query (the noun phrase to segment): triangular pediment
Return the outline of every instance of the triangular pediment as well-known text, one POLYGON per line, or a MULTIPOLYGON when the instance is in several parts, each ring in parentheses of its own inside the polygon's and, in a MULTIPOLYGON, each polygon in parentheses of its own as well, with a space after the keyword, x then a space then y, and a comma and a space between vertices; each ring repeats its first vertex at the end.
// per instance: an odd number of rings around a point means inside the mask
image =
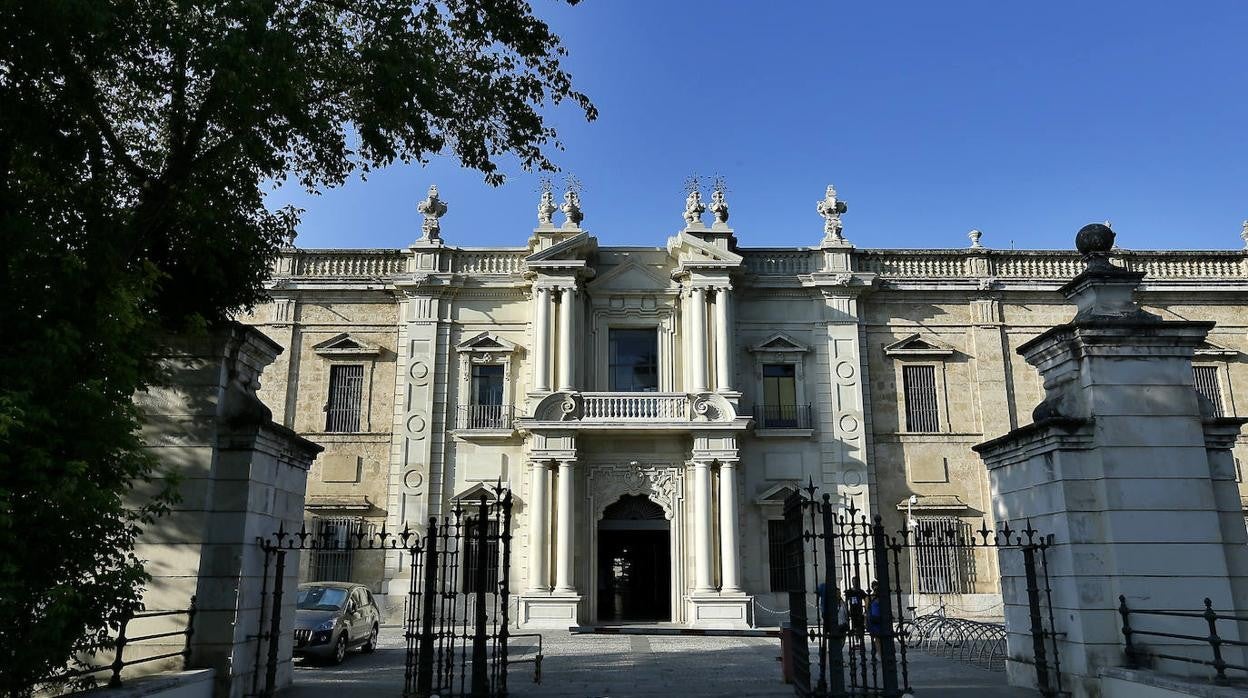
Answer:
POLYGON ((502 353, 514 352, 518 349, 518 345, 489 331, 485 331, 471 337, 457 344, 456 348, 458 352, 479 352, 502 353))
POLYGON ((803 353, 809 351, 808 347, 787 335, 783 333, 776 333, 771 335, 763 341, 748 347, 751 352, 792 352, 803 353))
POLYGON ((671 280, 664 277, 650 267, 633 259, 629 258, 600 276, 587 286, 594 291, 647 291, 666 290, 672 286, 671 280))
POLYGON ((375 355, 380 353, 380 346, 353 336, 348 333, 341 333, 329 339, 317 344, 313 348, 316 353, 323 355, 375 355))
POLYGON ((754 500, 758 504, 783 505, 784 501, 795 492, 800 491, 800 485, 795 482, 783 482, 771 486, 763 490, 754 500))
POLYGON ((463 507, 468 508, 473 502, 478 502, 483 498, 489 501, 496 501, 499 484, 479 482, 468 487, 455 495, 452 499, 459 502, 463 507))
POLYGON ((921 337, 917 332, 883 348, 886 356, 941 357, 952 356, 954 349, 934 339, 921 337))
POLYGON ((1195 348, 1194 352, 1197 357, 1208 358, 1232 358, 1237 356, 1239 352, 1216 344, 1205 339, 1200 345, 1195 348))
POLYGON ((971 509, 958 495, 949 494, 945 495, 917 495, 913 504, 908 498, 901 500, 896 506, 897 510, 904 511, 908 509, 912 511, 961 511, 971 509))

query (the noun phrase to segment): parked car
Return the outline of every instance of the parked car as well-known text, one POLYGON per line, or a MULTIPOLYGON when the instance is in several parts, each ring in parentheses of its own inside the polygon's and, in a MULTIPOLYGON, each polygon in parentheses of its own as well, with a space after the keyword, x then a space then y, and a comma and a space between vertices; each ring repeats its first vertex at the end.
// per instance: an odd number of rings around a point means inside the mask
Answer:
POLYGON ((348 650, 359 647, 365 654, 376 650, 380 621, 380 613, 370 591, 364 585, 335 582, 314 582, 298 585, 294 638, 294 654, 328 661, 336 664, 342 662, 348 650))

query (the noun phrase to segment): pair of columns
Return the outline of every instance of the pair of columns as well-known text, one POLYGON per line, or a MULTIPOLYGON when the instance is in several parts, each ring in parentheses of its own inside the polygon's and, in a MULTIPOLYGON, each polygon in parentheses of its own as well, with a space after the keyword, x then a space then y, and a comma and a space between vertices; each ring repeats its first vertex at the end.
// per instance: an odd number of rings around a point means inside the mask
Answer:
MULTIPOLYGON (((550 545, 550 524, 551 510, 550 493, 552 470, 552 461, 539 460, 531 462, 531 476, 529 540, 529 570, 530 590, 546 592, 551 590, 549 557, 550 545)), ((573 558, 573 503, 574 499, 573 460, 559 460, 556 486, 555 559, 555 575, 554 592, 559 593, 575 593, 573 558)))
POLYGON ((689 340, 688 366, 689 392, 707 392, 709 385, 707 373, 708 364, 707 360, 708 320, 707 306, 713 290, 714 295, 715 367, 716 389, 720 392, 732 391, 731 383, 732 371, 732 351, 730 333, 730 289, 726 286, 713 289, 695 286, 689 289, 688 299, 688 323, 686 330, 689 340))
MULTIPOLYGON (((720 593, 741 594, 737 494, 736 461, 721 461, 719 468, 718 510, 720 563, 720 593)), ((696 459, 693 464, 694 527, 695 561, 694 594, 715 593, 713 568, 714 556, 712 497, 712 470, 710 461, 696 459)))
POLYGON ((572 338, 576 300, 576 286, 554 287, 539 286, 535 290, 535 326, 533 390, 539 392, 551 392, 551 374, 552 314, 558 307, 558 322, 557 389, 563 391, 572 390, 574 379, 573 343, 572 338))

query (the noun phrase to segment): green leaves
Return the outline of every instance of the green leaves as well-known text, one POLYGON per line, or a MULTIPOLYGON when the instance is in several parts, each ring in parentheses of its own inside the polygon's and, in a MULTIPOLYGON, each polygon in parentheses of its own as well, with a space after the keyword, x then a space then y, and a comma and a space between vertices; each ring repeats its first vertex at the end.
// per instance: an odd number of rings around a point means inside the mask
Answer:
POLYGON ((121 496, 155 467, 139 439, 133 392, 162 379, 152 358, 160 337, 228 318, 264 299, 264 282, 281 245, 297 225, 299 210, 267 210, 261 187, 292 175, 311 190, 340 184, 357 171, 448 152, 495 184, 503 182, 498 160, 513 155, 526 168, 554 169, 549 152, 560 144, 538 111, 546 104, 570 101, 591 120, 597 112, 558 64, 564 50, 558 38, 521 0, 0 0, 0 218, 0 329, 0 666, 21 668, 0 677, 0 692, 19 694, 27 681, 62 664, 70 654, 106 637, 106 628, 135 604, 145 575, 131 551, 140 529, 168 508, 168 491, 130 508, 121 496))

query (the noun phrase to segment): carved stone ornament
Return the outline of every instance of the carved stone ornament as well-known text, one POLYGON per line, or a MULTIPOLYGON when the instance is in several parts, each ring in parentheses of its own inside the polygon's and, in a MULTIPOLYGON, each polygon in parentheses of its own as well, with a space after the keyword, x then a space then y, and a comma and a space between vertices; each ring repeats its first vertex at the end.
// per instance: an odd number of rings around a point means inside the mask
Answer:
POLYGON ((570 189, 564 192, 564 202, 560 208, 563 212, 566 218, 563 228, 575 229, 579 228, 584 216, 581 208, 581 204, 578 193, 570 189))
POLYGON ((1081 228, 1076 235, 1075 243, 1089 269, 1109 269, 1114 267, 1108 259, 1108 254, 1114 246, 1115 233, 1109 226, 1099 223, 1092 223, 1081 228))
POLYGON ((702 216, 706 210, 706 206, 702 202, 700 191, 694 188, 687 197, 685 209, 683 216, 688 226, 703 226, 702 216))
POLYGON ((1248 249, 1248 220, 1243 221, 1242 229, 1240 235, 1244 242, 1245 249, 1248 249))
POLYGON ((966 234, 971 241, 971 249, 983 249, 983 246, 980 241, 983 233, 977 229, 973 229, 966 234))
POLYGON ((842 234, 842 225, 840 216, 847 211, 847 205, 844 201, 838 200, 834 185, 829 185, 826 190, 824 199, 817 202, 817 211, 824 219, 825 242, 844 242, 845 240, 842 234))
POLYGON ((605 509, 615 503, 624 495, 647 496, 663 509, 665 518, 669 520, 673 518, 679 493, 678 481, 681 476, 678 469, 651 464, 631 464, 614 466, 602 466, 593 468, 591 478, 591 491, 596 507, 595 520, 601 519, 605 509))
POLYGON ((725 199, 725 193, 722 187, 717 186, 712 193, 712 202, 709 208, 714 215, 714 226, 726 226, 729 218, 729 209, 725 199))
POLYGON ((539 227, 553 227, 553 215, 558 209, 554 201, 552 192, 548 189, 543 189, 537 210, 539 227))
POLYGON ((448 210, 447 204, 439 198, 438 190, 436 185, 431 185, 427 194, 427 198, 417 204, 417 209, 424 217, 422 228, 422 239, 436 241, 440 239, 440 219, 448 210))
POLYGON ((533 410, 534 420, 539 421, 576 421, 581 419, 583 415, 583 399, 578 393, 554 392, 542 399, 533 410))

